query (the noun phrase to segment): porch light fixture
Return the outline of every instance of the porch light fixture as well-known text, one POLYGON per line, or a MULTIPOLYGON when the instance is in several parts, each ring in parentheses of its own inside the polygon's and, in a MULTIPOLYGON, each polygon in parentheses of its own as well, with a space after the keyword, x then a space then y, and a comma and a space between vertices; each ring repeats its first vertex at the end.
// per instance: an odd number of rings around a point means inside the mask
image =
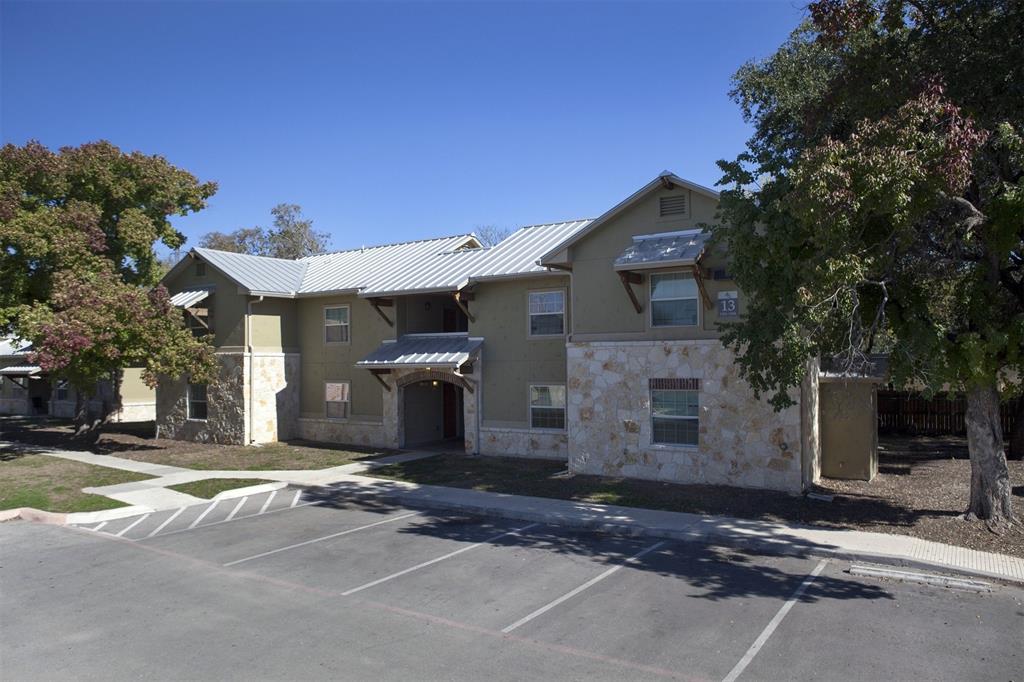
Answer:
POLYGON ((439 381, 435 380, 432 381, 432 386, 435 387, 439 386, 439 381))

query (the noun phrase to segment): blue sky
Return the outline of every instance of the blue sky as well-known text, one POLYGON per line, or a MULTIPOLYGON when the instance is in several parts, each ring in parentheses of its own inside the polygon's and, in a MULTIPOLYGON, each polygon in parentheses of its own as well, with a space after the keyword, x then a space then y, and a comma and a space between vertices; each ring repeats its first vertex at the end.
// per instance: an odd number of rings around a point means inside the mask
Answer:
POLYGON ((82 2, 70 3, 4 1, 0 6, 0 128, 3 141, 21 144, 34 138, 53 148, 106 138, 124 149, 158 154, 221 187, 207 210, 175 221, 193 245, 204 232, 270 223, 269 209, 278 202, 298 203, 339 248, 458 233, 486 224, 512 226, 598 215, 666 168, 708 186, 719 180, 715 159, 735 157, 750 133, 728 95, 730 75, 745 61, 770 55, 804 16, 798 1, 614 3, 428 3, 82 2))

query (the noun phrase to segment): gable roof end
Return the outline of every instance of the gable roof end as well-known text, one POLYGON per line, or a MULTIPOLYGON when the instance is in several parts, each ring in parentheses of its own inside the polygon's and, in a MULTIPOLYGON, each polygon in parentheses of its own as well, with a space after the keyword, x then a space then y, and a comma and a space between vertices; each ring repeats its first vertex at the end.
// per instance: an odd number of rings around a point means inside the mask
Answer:
POLYGON ((585 228, 580 230, 545 253, 538 261, 539 266, 554 262, 558 262, 556 256, 614 217, 635 204, 652 191, 667 184, 679 186, 718 201, 720 197, 719 193, 712 189, 684 179, 669 171, 665 170, 644 186, 591 222, 585 228))

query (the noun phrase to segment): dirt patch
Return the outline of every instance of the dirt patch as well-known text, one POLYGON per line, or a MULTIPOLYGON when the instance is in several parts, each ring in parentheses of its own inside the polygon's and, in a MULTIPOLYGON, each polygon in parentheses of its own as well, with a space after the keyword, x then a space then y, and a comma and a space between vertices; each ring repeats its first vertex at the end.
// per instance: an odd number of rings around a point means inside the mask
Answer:
MULTIPOLYGON (((967 502, 970 468, 965 441, 953 439, 893 439, 884 441, 880 456, 880 472, 873 482, 824 480, 815 492, 834 495, 832 503, 771 491, 704 485, 684 485, 582 475, 567 477, 564 463, 520 459, 448 455, 375 469, 370 475, 420 483, 589 502, 820 526, 906 535, 980 550, 1024 557, 1024 528, 1021 524, 1004 536, 993 535, 983 524, 968 522, 960 518, 967 502)), ((1018 516, 1024 514, 1024 462, 1010 461, 1009 465, 1018 516)))
POLYGON ((127 459, 201 470, 312 470, 337 466, 394 453, 390 450, 293 441, 256 447, 216 445, 155 438, 155 428, 152 422, 135 424, 118 424, 105 427, 98 441, 91 445, 74 440, 71 424, 64 420, 29 418, 3 418, 0 422, 0 440, 8 440, 33 447, 88 451, 98 454, 108 454, 127 459))

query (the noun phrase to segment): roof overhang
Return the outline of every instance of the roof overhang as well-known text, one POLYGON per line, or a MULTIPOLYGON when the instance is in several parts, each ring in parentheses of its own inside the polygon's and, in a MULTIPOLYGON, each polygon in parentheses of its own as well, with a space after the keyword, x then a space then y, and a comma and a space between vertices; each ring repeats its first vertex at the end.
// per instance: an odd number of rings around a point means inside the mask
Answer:
POLYGON ((212 287, 204 287, 200 288, 186 289, 171 296, 170 303, 176 307, 185 308, 191 308, 208 297, 214 291, 212 287))
POLYGON ((41 367, 34 365, 13 365, 4 368, 0 368, 0 376, 17 377, 31 377, 40 374, 42 371, 41 367))
POLYGON ((412 334, 404 335, 398 339, 385 341, 372 353, 354 365, 358 367, 371 370, 390 369, 445 369, 456 370, 477 357, 484 339, 480 337, 470 337, 464 333, 452 333, 450 334, 412 334))

